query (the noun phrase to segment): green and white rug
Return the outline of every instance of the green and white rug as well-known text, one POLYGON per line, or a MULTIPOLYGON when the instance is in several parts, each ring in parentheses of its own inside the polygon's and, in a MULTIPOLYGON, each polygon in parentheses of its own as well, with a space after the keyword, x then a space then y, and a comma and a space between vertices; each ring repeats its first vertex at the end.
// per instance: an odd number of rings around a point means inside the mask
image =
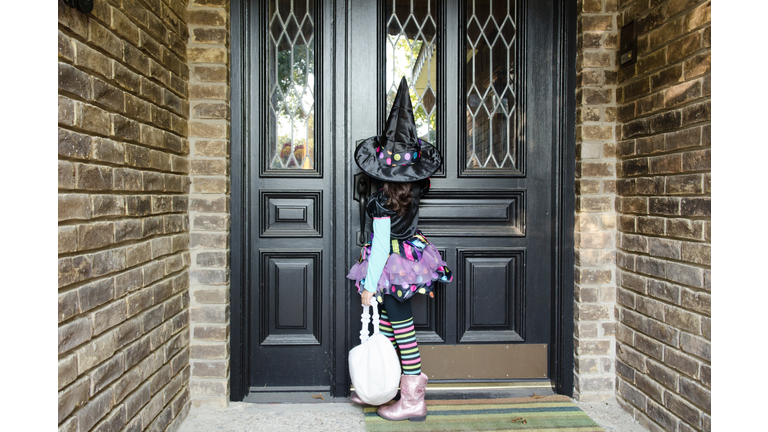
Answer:
POLYGON ((558 395, 519 398, 456 400, 427 400, 428 411, 426 422, 389 421, 377 416, 376 407, 365 407, 364 412, 367 432, 424 431, 509 431, 532 430, 539 432, 605 432, 591 418, 574 404, 567 396, 558 395))

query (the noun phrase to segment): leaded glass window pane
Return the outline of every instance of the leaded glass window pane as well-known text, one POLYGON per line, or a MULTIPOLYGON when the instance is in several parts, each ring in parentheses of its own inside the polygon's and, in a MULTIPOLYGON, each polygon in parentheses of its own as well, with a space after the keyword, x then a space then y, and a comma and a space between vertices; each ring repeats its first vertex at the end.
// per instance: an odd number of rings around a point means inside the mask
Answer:
POLYGON ((401 79, 404 75, 409 85, 409 92, 414 112, 414 117, 419 137, 435 145, 436 138, 435 129, 437 111, 436 106, 437 83, 436 79, 437 63, 436 36, 436 0, 387 0, 386 7, 386 72, 387 114, 391 108, 401 79))
POLYGON ((515 77, 516 27, 516 0, 468 0, 466 4, 466 67, 465 71, 466 121, 466 170, 478 169, 487 170, 514 170, 517 164, 515 114, 516 97, 514 87, 515 77))
POLYGON ((315 165, 314 119, 315 115, 314 11, 314 2, 310 0, 271 0, 269 4, 268 73, 269 118, 268 157, 270 170, 313 170, 315 165))

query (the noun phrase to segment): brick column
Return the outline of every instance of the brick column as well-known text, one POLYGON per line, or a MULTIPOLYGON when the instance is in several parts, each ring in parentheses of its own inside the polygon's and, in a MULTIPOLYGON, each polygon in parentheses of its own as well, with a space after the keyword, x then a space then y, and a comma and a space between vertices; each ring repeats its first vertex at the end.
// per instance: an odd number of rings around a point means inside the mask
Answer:
POLYGON ((190 69, 190 170, 191 184, 189 213, 191 221, 190 238, 191 259, 190 284, 191 295, 190 314, 191 332, 190 363, 192 368, 190 388, 194 406, 226 407, 229 399, 229 199, 229 81, 228 77, 229 39, 229 0, 191 0, 188 9, 189 31, 188 56, 190 69))
POLYGON ((710 168, 711 6, 709 1, 671 0, 662 2, 623 1, 619 19, 620 24, 635 20, 638 30, 638 63, 619 69, 618 110, 622 139, 617 148, 619 160, 618 207, 620 212, 618 265, 617 394, 619 402, 649 429, 685 432, 694 430, 709 431, 711 427, 711 330, 710 209, 711 179, 710 168))
POLYGON ((575 397, 585 401, 601 400, 613 395, 614 379, 615 281, 614 277, 615 261, 616 213, 614 208, 616 179, 615 163, 616 89, 616 51, 617 45, 616 0, 579 0, 577 69, 576 158, 575 295, 575 341, 575 397))

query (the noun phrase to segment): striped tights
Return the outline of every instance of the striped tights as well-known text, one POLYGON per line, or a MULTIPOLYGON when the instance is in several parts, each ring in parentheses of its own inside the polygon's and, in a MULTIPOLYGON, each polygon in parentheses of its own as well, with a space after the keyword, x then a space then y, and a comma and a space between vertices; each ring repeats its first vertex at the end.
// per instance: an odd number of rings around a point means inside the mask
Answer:
MULTIPOLYGON (((404 374, 411 375, 419 375, 421 372, 421 360, 418 346, 415 336, 415 329, 412 316, 410 309, 410 301, 406 299, 407 305, 407 311, 401 310, 403 305, 385 304, 381 310, 381 317, 379 327, 381 333, 388 337, 395 347, 399 352, 402 369, 404 374), (388 314, 385 308, 398 309, 397 313, 388 314), (408 312, 404 318, 400 312, 408 312)), ((393 298, 392 301, 399 303, 399 301, 393 298)), ((384 295, 385 299, 390 296, 384 295)), ((391 302, 385 300, 386 304, 391 302)))

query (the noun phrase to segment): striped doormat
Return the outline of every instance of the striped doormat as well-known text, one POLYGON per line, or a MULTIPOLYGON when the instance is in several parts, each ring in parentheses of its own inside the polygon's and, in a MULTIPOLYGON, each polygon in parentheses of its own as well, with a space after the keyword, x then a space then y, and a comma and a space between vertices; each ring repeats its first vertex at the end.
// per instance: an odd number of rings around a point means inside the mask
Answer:
POLYGON ((364 412, 367 432, 390 431, 507 431, 534 430, 538 432, 605 432, 599 426, 564 395, 553 395, 518 398, 495 399, 445 400, 427 400, 428 414, 425 422, 389 421, 377 416, 376 407, 365 407, 364 412))

